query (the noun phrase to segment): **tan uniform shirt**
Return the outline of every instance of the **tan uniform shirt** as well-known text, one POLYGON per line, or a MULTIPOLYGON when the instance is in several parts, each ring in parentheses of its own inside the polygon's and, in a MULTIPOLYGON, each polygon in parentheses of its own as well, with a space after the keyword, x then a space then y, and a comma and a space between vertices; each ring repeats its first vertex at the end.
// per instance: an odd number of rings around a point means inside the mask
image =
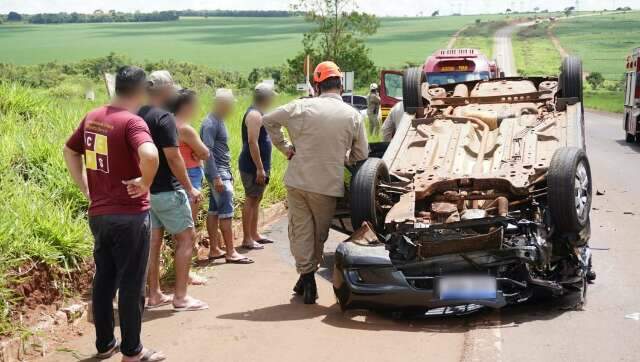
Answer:
POLYGON ((339 197, 344 196, 344 163, 351 164, 368 158, 368 141, 361 117, 357 110, 344 103, 340 95, 329 93, 316 98, 299 99, 280 107, 263 117, 263 124, 270 135, 274 146, 286 155, 290 144, 285 138, 282 128, 286 128, 291 142, 295 148, 295 155, 289 163, 284 179, 285 185, 306 191, 330 196, 339 197))

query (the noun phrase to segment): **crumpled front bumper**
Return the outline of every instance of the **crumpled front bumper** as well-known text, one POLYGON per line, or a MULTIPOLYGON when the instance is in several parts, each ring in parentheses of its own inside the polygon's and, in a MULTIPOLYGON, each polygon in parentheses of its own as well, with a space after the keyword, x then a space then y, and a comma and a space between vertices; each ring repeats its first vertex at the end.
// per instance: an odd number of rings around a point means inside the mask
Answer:
POLYGON ((365 246, 350 242, 346 242, 339 245, 335 254, 335 263, 333 280, 334 290, 342 309, 385 309, 389 310, 398 309, 432 309, 450 306, 471 305, 477 305, 495 308, 500 308, 508 304, 507 299, 500 288, 501 284, 511 281, 498 279, 498 289, 495 299, 475 299, 441 300, 436 289, 437 277, 423 276, 407 276, 393 265, 384 246, 365 246))

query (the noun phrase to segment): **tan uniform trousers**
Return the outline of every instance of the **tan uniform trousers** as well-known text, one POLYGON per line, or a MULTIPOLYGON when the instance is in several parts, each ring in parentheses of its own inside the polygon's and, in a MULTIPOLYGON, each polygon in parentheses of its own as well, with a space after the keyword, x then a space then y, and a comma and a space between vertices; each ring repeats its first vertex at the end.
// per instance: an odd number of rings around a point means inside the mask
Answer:
POLYGON ((287 187, 288 193, 288 219, 289 223, 288 230, 291 252, 294 257, 298 273, 303 274, 314 272, 317 270, 322 260, 324 244, 328 237, 331 222, 335 212, 337 199, 336 197, 305 191, 291 187, 287 187))

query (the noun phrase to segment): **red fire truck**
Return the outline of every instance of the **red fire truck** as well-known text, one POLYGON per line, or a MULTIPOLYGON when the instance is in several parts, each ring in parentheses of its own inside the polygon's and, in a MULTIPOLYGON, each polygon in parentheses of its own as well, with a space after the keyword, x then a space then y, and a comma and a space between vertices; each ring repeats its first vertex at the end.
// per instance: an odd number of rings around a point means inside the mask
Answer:
MULTIPOLYGON (((430 85, 455 83, 483 79, 491 79, 503 76, 495 61, 491 61, 477 49, 461 48, 463 49, 443 49, 437 51, 427 58, 423 66, 423 70, 426 80, 430 85)), ((381 75, 380 86, 380 93, 383 119, 386 119, 390 109, 398 102, 402 99, 402 71, 384 70, 381 75)))
POLYGON ((623 127, 626 135, 626 141, 631 143, 640 140, 640 69, 640 48, 635 48, 632 55, 627 58, 625 82, 625 92, 624 115, 623 127))

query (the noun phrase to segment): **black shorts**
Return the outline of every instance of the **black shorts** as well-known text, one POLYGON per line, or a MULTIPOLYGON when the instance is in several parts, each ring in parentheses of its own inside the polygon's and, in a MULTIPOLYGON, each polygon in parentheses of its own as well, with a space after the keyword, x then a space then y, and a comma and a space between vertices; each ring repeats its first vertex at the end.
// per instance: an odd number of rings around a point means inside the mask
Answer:
MULTIPOLYGON (((244 172, 240 171, 241 179, 245 191, 245 195, 252 197, 259 197, 263 195, 266 189, 266 185, 258 185, 256 182, 256 174, 244 172)), ((267 173, 267 177, 269 176, 267 173)))

